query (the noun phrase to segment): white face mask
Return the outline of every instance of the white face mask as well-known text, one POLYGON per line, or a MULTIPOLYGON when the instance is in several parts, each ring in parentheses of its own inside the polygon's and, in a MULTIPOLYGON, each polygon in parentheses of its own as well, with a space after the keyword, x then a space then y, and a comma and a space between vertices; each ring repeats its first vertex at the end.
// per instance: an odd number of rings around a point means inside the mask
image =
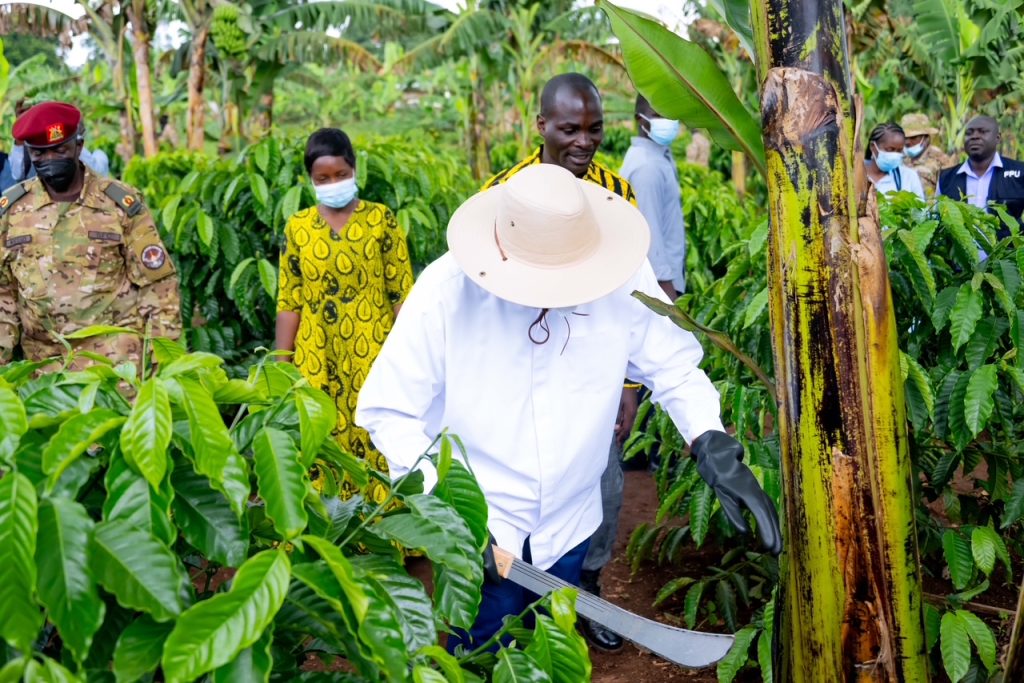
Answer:
POLYGON ((912 146, 908 146, 904 148, 904 152, 906 156, 912 159, 916 159, 922 154, 925 149, 926 143, 924 141, 912 146))
POLYGON ((680 129, 680 121, 658 117, 649 118, 643 114, 637 114, 649 123, 648 135, 650 139, 658 144, 665 146, 669 145, 675 140, 679 133, 680 129))
POLYGON ((353 177, 333 183, 320 185, 314 185, 314 189, 318 202, 330 208, 342 208, 348 205, 355 197, 358 191, 358 187, 354 175, 353 177))

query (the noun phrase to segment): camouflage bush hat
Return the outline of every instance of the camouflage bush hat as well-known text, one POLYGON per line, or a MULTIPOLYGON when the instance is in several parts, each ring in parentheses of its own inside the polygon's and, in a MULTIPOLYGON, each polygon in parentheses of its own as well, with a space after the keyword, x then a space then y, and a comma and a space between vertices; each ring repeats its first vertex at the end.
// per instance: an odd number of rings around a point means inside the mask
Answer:
POLYGON ((18 142, 34 148, 47 148, 57 146, 76 136, 82 119, 81 111, 76 107, 67 103, 51 101, 33 105, 18 118, 13 127, 13 137, 18 142))
POLYGON ((928 116, 919 112, 915 112, 904 115, 900 121, 901 128, 903 128, 905 136, 908 138, 924 135, 936 135, 940 132, 936 127, 932 126, 928 116))

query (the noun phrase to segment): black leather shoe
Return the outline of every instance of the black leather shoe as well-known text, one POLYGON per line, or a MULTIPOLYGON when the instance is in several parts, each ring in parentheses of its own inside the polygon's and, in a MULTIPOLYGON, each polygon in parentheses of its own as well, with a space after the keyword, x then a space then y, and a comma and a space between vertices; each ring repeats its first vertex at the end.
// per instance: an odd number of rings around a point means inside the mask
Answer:
POLYGON ((580 630, 586 641, 593 647, 599 650, 607 652, 617 652, 623 648, 624 642, 622 637, 607 628, 588 619, 581 618, 579 621, 580 630))
MULTIPOLYGON (((588 619, 580 617, 578 621, 580 632, 591 646, 606 652, 615 652, 621 650, 624 644, 623 638, 607 628, 588 619)), ((595 595, 600 595, 599 575, 601 570, 584 570, 581 575, 581 589, 595 595)))

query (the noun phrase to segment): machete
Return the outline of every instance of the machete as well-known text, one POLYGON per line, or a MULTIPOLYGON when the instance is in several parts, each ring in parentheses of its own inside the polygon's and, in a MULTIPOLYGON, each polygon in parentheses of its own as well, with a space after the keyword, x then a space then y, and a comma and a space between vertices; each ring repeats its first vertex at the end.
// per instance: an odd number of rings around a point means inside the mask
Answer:
POLYGON ((576 609, 579 614, 618 634, 641 648, 683 667, 696 668, 710 666, 725 656, 735 640, 731 635, 706 633, 683 629, 664 624, 633 614, 525 562, 497 546, 492 547, 498 574, 532 592, 542 596, 560 588, 571 588, 578 591, 576 609))

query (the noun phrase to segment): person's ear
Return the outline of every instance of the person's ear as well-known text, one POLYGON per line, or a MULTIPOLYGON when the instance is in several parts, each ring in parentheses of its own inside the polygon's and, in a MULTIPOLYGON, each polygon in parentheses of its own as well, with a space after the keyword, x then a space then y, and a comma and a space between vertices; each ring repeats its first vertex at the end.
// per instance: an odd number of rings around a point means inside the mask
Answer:
POLYGON ((542 114, 538 114, 536 118, 536 124, 538 132, 543 136, 545 132, 545 126, 546 122, 544 117, 542 114))

